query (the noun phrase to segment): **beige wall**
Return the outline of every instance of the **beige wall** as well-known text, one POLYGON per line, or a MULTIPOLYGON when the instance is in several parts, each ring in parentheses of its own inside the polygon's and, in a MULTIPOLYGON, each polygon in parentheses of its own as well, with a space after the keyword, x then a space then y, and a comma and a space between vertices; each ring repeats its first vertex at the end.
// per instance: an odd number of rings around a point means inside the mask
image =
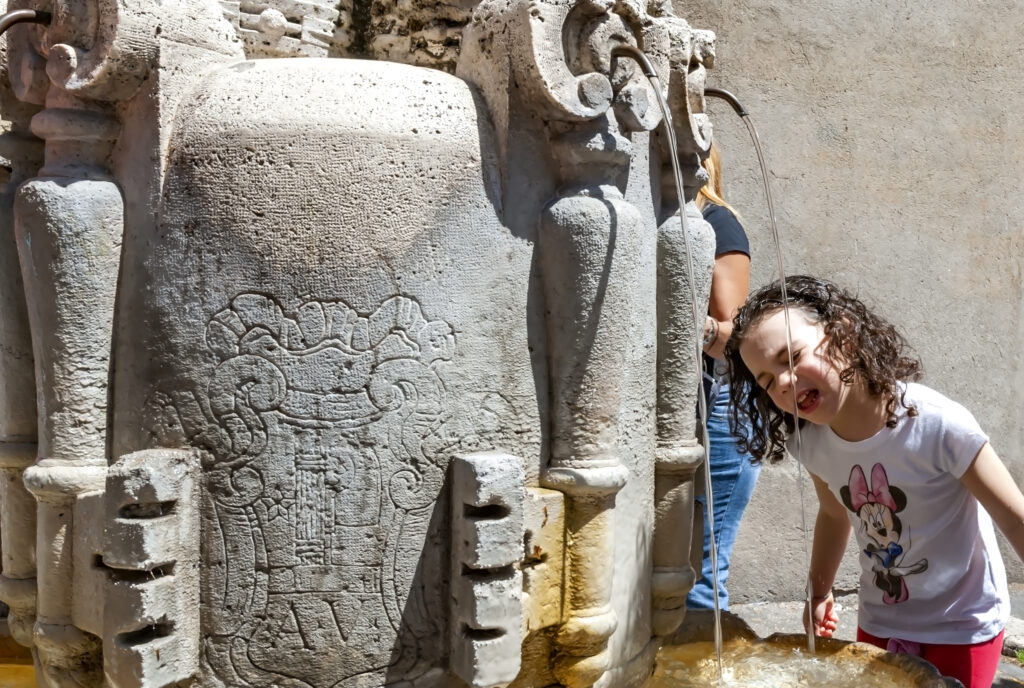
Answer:
MULTIPOLYGON (((1018 479, 1024 478, 1021 423, 1022 257, 1024 151, 1023 96, 1019 87, 1024 58, 1018 27, 1024 22, 1024 6, 1014 1, 967 3, 945 0, 935 2, 820 0, 707 0, 676 5, 692 25, 717 32, 717 63, 708 84, 732 90, 752 114, 767 156, 787 274, 806 272, 827 276, 851 288, 900 327, 925 363, 925 382, 971 408, 1018 479)), ((802 594, 805 559, 795 466, 766 468, 739 536, 730 589, 735 601, 794 598, 802 594)), ((752 241, 755 286, 774 278, 778 271, 756 159, 744 126, 721 100, 711 101, 718 143, 723 147, 727 198, 739 208, 752 241)), ((1005 549, 1011 580, 1024 580, 1019 560, 1005 549)), ((849 553, 841 586, 854 586, 855 553, 849 553)), ((811 527, 816 506, 809 482, 807 524, 811 527)))

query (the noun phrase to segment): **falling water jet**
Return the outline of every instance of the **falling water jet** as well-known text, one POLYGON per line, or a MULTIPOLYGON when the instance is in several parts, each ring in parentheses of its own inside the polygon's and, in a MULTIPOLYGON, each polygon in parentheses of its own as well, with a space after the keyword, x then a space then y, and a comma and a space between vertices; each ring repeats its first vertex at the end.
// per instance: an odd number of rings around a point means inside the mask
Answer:
MULTIPOLYGON (((724 89, 706 87, 704 91, 706 96, 716 97, 726 101, 743 121, 753 143, 760 166, 776 255, 782 299, 786 333, 787 358, 791 380, 796 381, 793 360, 788 295, 786 289, 786 277, 767 167, 756 129, 749 114, 735 95, 724 89)), ((813 592, 811 582, 808 578, 806 589, 806 600, 808 612, 807 627, 807 637, 808 649, 813 655, 815 648, 815 639, 813 627, 813 592)), ((801 523, 804 534, 805 561, 810 561, 810 553, 808 547, 804 486, 801 463, 797 460, 801 513, 801 523)), ((802 440, 800 430, 796 396, 794 393, 792 410, 796 443, 796 458, 800 458, 802 454, 802 440)))
MULTIPOLYGON (((669 107, 661 88, 660 80, 649 59, 642 51, 630 45, 618 45, 611 50, 612 72, 618 57, 630 57, 638 63, 644 75, 649 81, 658 101, 663 116, 662 121, 667 136, 679 207, 678 211, 685 249, 687 275, 690 285, 692 316, 696 333, 702 330, 702 320, 696 297, 691 245, 685 211, 686 202, 677 151, 678 147, 669 107)), ((722 646, 721 613, 718 594, 717 547, 713 527, 709 527, 709 554, 712 564, 712 573, 715 623, 714 638, 718 677, 722 679, 722 646)), ((713 524, 713 496, 710 471, 709 443, 705 440, 703 444, 706 491, 705 517, 708 524, 713 524)), ((696 359, 698 363, 696 385, 699 390, 702 385, 704 366, 701 336, 694 337, 696 359)), ((707 404, 703 393, 698 393, 698 407, 703 437, 707 438, 707 404)))

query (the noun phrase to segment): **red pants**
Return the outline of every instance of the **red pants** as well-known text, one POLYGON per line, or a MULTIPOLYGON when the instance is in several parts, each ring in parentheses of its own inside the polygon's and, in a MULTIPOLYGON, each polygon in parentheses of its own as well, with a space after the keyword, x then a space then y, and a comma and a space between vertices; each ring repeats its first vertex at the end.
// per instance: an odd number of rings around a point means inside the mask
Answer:
MULTIPOLYGON (((1000 632, 994 639, 971 645, 935 644, 922 644, 922 658, 934 665, 942 675, 955 678, 962 682, 966 688, 990 688, 1000 659, 1003 644, 1004 632, 1000 632)), ((867 633, 858 627, 857 632, 857 641, 872 644, 883 649, 887 647, 887 640, 867 633)))

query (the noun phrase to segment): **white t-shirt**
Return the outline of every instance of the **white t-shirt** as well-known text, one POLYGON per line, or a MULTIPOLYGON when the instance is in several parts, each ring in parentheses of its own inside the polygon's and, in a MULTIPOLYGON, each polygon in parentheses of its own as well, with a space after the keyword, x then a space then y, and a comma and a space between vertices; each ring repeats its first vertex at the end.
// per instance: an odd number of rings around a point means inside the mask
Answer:
MULTIPOLYGON (((936 391, 919 384, 908 383, 906 401, 916 407, 919 415, 912 417, 901 407, 896 428, 885 427, 867 441, 849 442, 838 437, 829 427, 803 424, 801 462, 828 485, 841 503, 845 504, 861 551, 859 558, 861 564, 859 624, 864 631, 883 638, 896 638, 923 643, 972 644, 992 639, 1004 628, 1010 611, 1005 572, 990 516, 959 480, 988 439, 970 412, 936 391)), ((788 449, 795 452, 795 441, 792 437, 788 449)))

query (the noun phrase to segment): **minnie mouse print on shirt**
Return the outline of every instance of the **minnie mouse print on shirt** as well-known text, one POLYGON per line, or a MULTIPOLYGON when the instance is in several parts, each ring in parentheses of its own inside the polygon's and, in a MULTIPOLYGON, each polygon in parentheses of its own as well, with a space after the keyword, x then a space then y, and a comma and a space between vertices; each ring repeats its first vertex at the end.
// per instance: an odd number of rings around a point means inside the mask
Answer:
POLYGON ((910 565, 904 565, 905 551, 900 543, 903 533, 903 526, 897 514, 906 507, 907 499, 904 492, 897 487, 889 485, 885 467, 877 462, 871 469, 871 482, 869 487, 861 465, 855 465, 851 471, 848 484, 840 489, 840 496, 844 505, 860 518, 861 526, 869 541, 863 552, 872 562, 875 586, 883 592, 883 603, 896 604, 906 601, 910 597, 904 576, 924 572, 928 566, 928 559, 922 559, 910 565))

